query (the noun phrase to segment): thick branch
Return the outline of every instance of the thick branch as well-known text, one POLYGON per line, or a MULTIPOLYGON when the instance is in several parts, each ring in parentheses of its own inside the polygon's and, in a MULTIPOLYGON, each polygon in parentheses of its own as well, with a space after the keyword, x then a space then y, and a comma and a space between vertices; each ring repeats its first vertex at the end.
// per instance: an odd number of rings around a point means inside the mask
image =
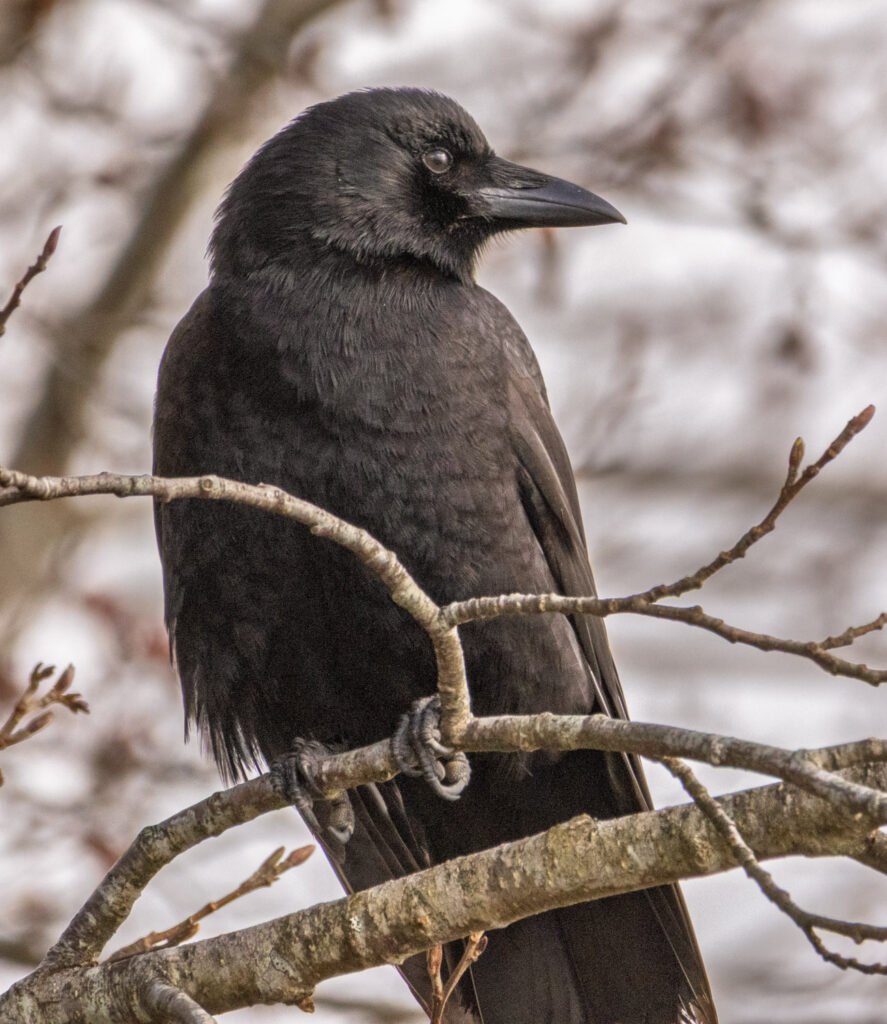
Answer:
MULTIPOLYGON (((698 807, 685 805, 598 823, 582 816, 538 835, 450 862, 332 903, 323 904, 238 932, 88 970, 73 968, 54 972, 46 967, 18 983, 0 1001, 0 1021, 4 1024, 109 1024, 131 1010, 131 992, 142 992, 154 978, 174 988, 209 1012, 221 1012, 258 1003, 305 1003, 315 985, 335 975, 400 960, 430 947, 559 906, 730 869, 735 865, 733 854, 698 807), (255 971, 255 963, 269 965, 267 970, 255 971)), ((814 856, 858 853, 876 822, 868 816, 840 817, 825 802, 779 783, 718 800, 760 860, 795 854, 814 856)), ((855 769, 853 777, 859 784, 887 787, 887 768, 855 769)))
MULTIPOLYGON (((887 760, 887 743, 874 739, 816 751, 794 752, 733 738, 645 723, 616 721, 601 717, 543 715, 472 719, 464 733, 464 749, 469 751, 566 750, 588 748, 639 753, 652 757, 681 756, 718 765, 754 770, 791 781, 829 806, 839 821, 849 814, 880 824, 887 822, 887 794, 837 773, 840 769, 887 760)), ((47 954, 46 963, 58 966, 94 961, 127 916, 142 890, 160 869, 185 850, 228 829, 286 805, 285 799, 270 774, 213 795, 157 825, 144 829, 71 922, 57 944, 47 954)), ((358 785, 389 780, 398 772, 387 740, 364 748, 324 758, 316 768, 315 783, 330 798, 358 785)))

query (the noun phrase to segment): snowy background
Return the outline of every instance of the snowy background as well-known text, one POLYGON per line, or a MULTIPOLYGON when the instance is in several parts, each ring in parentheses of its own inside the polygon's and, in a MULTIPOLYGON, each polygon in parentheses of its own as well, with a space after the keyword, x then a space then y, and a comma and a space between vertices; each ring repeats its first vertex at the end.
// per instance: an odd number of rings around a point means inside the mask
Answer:
MULTIPOLYGON (((509 305, 536 346, 580 482, 593 562, 602 594, 621 595, 695 570, 760 518, 779 489, 792 439, 801 433, 813 458, 870 401, 885 410, 785 516, 777 532, 705 588, 704 606, 738 625, 808 640, 875 617, 887 604, 887 418, 887 201, 887 18, 875 0, 689 0, 681 4, 557 0, 542 7, 520 0, 313 0, 186 0, 6 0, 0 9, 0 305, 55 223, 65 226, 49 270, 33 282, 0 343, 0 463, 33 472, 147 471, 150 464, 149 422, 157 366, 167 335, 206 281, 203 254, 220 193, 258 144, 307 105, 362 86, 410 84, 440 89, 464 103, 502 155, 581 182, 619 206, 629 227, 513 236, 489 251, 480 279, 509 305)), ((217 778, 196 744, 183 745, 178 685, 167 663, 150 503, 94 498, 0 512, 0 705, 11 704, 34 662, 73 663, 92 715, 71 720, 63 711, 40 737, 4 752, 0 849, 0 988, 29 970, 138 829, 211 792, 217 778)), ((624 618, 609 627, 633 717, 730 733, 785 746, 819 746, 882 732, 884 694, 780 655, 737 649, 687 626, 624 618)), ((821 963, 797 931, 736 872, 684 886, 724 1024, 869 1024, 883 1020, 887 979, 843 974, 821 963)), ((296 813, 282 812, 193 850, 152 882, 119 938, 120 944, 169 925, 236 885, 276 846, 307 842, 296 813)), ((790 860, 775 866, 776 877, 809 909, 856 919, 887 921, 887 881, 849 865, 790 860)), ((391 969, 326 983, 317 992, 317 1021, 419 1021, 414 1004, 391 969)), ((202 937, 340 895, 320 854, 273 886, 208 919, 202 937)), ((231 1021, 281 1022, 299 1011, 269 1008, 230 1014, 231 1021)), ((739 772, 702 773, 718 792, 752 783, 739 772)), ((887 663, 887 642, 876 636, 859 645, 859 660, 887 663)), ((650 770, 660 804, 684 799, 672 781, 650 770)))

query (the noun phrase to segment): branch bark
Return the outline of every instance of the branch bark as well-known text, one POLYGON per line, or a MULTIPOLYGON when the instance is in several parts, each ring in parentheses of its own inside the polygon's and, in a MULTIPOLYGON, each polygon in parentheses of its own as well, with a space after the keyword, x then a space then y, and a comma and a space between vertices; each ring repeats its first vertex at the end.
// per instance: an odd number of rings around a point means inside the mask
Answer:
MULTIPOLYGON (((790 752, 731 738, 643 723, 615 722, 598 715, 589 717, 543 715, 477 719, 471 721, 467 749, 500 751, 591 748, 640 753, 657 757, 682 755, 722 766, 740 767, 795 779, 803 790, 831 809, 836 821, 865 821, 879 825, 887 821, 887 793, 842 774, 839 770, 887 761, 887 743, 871 740, 808 752, 790 752), (828 772, 817 766, 828 765, 828 772)), ((179 854, 203 841, 287 804, 272 772, 207 798, 155 826, 144 829, 75 916, 44 962, 57 968, 95 961, 109 940, 129 914, 136 899, 154 875, 179 854)), ((334 798, 346 789, 392 778, 398 769, 387 741, 323 759, 317 767, 314 782, 327 798, 334 798)), ((854 854, 859 859, 875 855, 869 847, 854 854)))
MULTIPOLYGON (((333 902, 312 907, 257 926, 177 948, 153 952, 111 964, 87 967, 46 963, 0 998, 0 1023, 11 1024, 109 1024, 145 1008, 144 995, 150 985, 170 986, 206 1012, 216 1013, 260 1003, 309 1005, 312 988, 329 977, 401 960, 431 947, 559 906, 734 868, 735 856, 702 811, 690 804, 599 823, 581 815, 542 834, 456 860, 333 902)), ((760 861, 785 856, 859 855, 877 821, 865 815, 836 815, 828 804, 793 787, 777 784, 718 799, 760 861)), ((846 781, 872 788, 887 788, 887 769, 882 765, 853 769, 846 781)), ((226 793, 212 798, 224 804, 226 793)))

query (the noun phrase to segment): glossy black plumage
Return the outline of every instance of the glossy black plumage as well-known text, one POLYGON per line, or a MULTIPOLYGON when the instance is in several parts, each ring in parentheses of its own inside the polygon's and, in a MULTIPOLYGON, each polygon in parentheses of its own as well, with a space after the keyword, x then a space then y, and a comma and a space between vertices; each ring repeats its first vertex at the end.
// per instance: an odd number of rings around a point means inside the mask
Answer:
MULTIPOLYGON (((534 224, 590 224, 623 219, 610 205, 581 189, 496 158, 477 126, 455 102, 436 94, 406 89, 364 91, 312 108, 267 143, 233 183, 221 207, 212 243, 212 280, 170 339, 160 372, 155 423, 155 472, 171 476, 207 473, 277 485, 368 529, 397 554, 438 602, 509 591, 594 593, 572 473, 530 345, 505 307, 472 280, 476 254, 493 233, 534 224)), ((296 736, 355 746, 386 737, 411 702, 434 691, 434 668, 427 639, 351 555, 282 519, 233 505, 191 501, 156 507, 169 628, 188 710, 227 776, 286 751, 296 736)), ((449 1019, 501 1024, 665 1024, 716 1021, 699 952, 678 889, 663 888, 555 911, 496 932, 450 1008, 449 1019)), ((419 780, 406 777, 353 794, 358 828, 345 850, 329 850, 341 879, 354 890, 453 856, 533 833, 582 811, 607 818, 650 806, 640 766, 629 758, 579 751, 564 756, 473 756, 473 780, 458 804, 442 802, 419 780)), ((462 630, 475 713, 551 711, 627 715, 602 622, 539 616, 471 624, 462 630)), ((414 960, 403 971, 420 998, 427 989, 423 961, 414 960)))

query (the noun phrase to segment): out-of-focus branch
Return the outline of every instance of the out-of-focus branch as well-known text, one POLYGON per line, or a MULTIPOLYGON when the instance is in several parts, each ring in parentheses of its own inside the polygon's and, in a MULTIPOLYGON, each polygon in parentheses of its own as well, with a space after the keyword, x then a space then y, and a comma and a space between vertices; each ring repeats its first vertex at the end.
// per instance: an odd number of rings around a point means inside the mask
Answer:
MULTIPOLYGON (((36 473, 62 472, 84 435, 87 406, 101 379, 101 371, 122 332, 140 312, 173 239, 199 191, 211 159, 225 140, 242 135, 255 100, 284 65, 293 37, 312 20, 342 0, 264 0, 253 22, 233 45, 234 54, 228 71, 219 80, 201 116, 170 161, 161 167, 141 207, 141 213, 108 276, 88 306, 56 329, 56 355, 25 425, 13 461, 36 473)), ((9 518, 0 532, 0 566, 22 582, 14 592, 18 610, 46 585, 46 573, 57 573, 64 541, 76 531, 81 519, 64 508, 35 523, 25 517, 9 518)), ((8 588, 0 590, 0 603, 13 597, 8 588)))
MULTIPOLYGON (((449 862, 331 903, 326 903, 243 930, 174 949, 161 950, 84 971, 82 958, 49 961, 0 997, 0 1023, 80 1024, 126 1017, 147 985, 160 982, 211 1014, 262 1002, 310 1005, 310 993, 317 983, 334 975, 393 962, 443 943, 557 907, 686 878, 712 874, 735 866, 734 854, 697 806, 685 805, 596 823, 584 815, 537 835, 449 862)), ((792 788, 777 784, 718 799, 759 860, 790 855, 854 855, 877 822, 873 817, 836 815, 828 803, 792 788)), ((283 802, 267 776, 232 788, 191 809, 190 833, 197 839, 216 833, 218 823, 249 788, 251 809, 261 813, 283 802)), ((143 831, 143 845, 182 846, 182 837, 164 824, 143 831)), ((887 768, 879 766, 858 770, 867 785, 887 787, 887 768)))
POLYGON ((0 311, 0 336, 4 335, 6 328, 6 323, 14 310, 20 305, 22 293, 30 281, 37 275, 45 270, 51 257, 56 249, 62 226, 57 226, 50 233, 38 258, 27 270, 23 276, 15 286, 7 303, 0 311))
MULTIPOLYGON (((15 705, 6 721, 0 728, 0 750, 26 740, 47 726, 53 717, 52 711, 47 709, 54 705, 62 705, 75 714, 79 712, 88 713, 90 709, 79 693, 67 693, 74 677, 74 667, 70 665, 62 671, 54 684, 43 696, 37 696, 40 685, 55 672, 54 666, 44 666, 39 662, 32 671, 24 693, 15 705), (22 724, 26 717, 37 714, 26 723, 22 724)), ((4 784, 3 777, 0 771, 0 785, 4 784)))
POLYGON ((224 140, 237 137, 249 117, 253 101, 283 66, 293 36, 318 15, 336 5, 340 0, 265 0, 251 25, 234 44, 234 56, 229 69, 219 81, 202 114, 169 163, 161 168, 143 205, 142 212, 116 262, 94 300, 72 321, 61 325, 57 333, 61 341, 58 357, 49 372, 40 398, 23 429, 22 440, 14 461, 38 473, 60 471, 82 438, 84 409, 100 378, 100 370, 120 334, 141 308, 170 244, 198 192, 208 164, 224 140))
POLYGON ((59 0, 4 0, 0 22, 0 67, 13 63, 27 46, 42 20, 51 13, 59 0))

